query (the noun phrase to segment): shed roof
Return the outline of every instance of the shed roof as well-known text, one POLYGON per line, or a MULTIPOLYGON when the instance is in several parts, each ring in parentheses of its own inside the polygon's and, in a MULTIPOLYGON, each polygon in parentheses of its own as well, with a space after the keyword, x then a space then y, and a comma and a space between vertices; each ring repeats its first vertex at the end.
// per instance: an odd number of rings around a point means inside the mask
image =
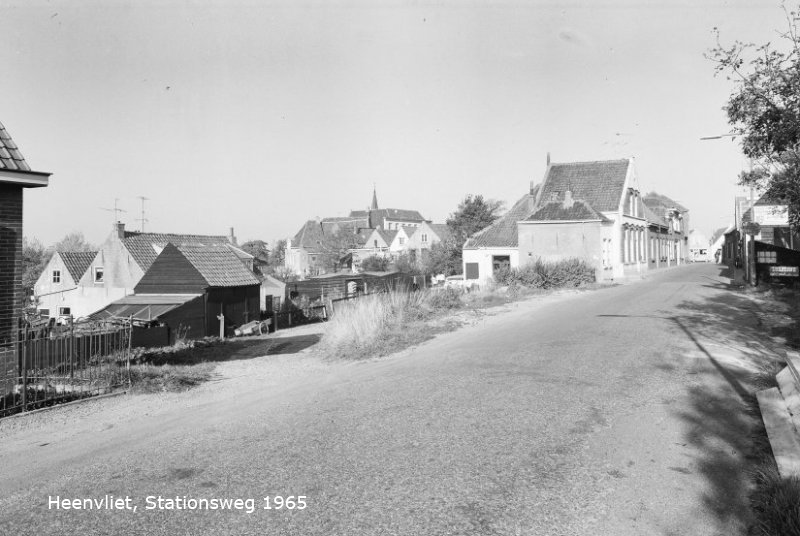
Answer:
POLYGON ((96 250, 91 252, 57 252, 61 257, 64 264, 72 278, 76 282, 80 280, 93 261, 97 254, 96 250))
POLYGON ((618 209, 621 200, 630 163, 630 159, 580 162, 549 164, 541 190, 539 205, 543 205, 563 198, 566 191, 571 191, 574 199, 579 199, 591 206, 595 211, 602 212, 614 211, 618 209))
POLYGON ((228 247, 224 245, 183 244, 177 247, 181 253, 198 271, 211 287, 226 287, 260 285, 260 280, 244 265, 236 254, 228 247))
POLYGON ((142 294, 127 296, 113 302, 102 309, 90 315, 90 318, 98 320, 110 318, 127 318, 132 317, 136 320, 146 321, 155 320, 160 316, 202 295, 199 294, 142 294))
POLYGON ((533 209, 535 200, 535 196, 529 193, 523 196, 514 204, 510 210, 491 225, 474 234, 468 239, 464 245, 464 249, 471 249, 483 247, 518 247, 518 230, 517 223, 527 217, 533 209))

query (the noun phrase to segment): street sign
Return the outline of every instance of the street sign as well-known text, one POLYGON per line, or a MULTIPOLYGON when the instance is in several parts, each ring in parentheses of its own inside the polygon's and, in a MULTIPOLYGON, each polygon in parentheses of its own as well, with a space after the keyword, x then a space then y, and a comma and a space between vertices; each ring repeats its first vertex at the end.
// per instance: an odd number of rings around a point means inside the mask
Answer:
POLYGON ((769 269, 770 276, 775 277, 800 277, 800 267, 796 266, 770 266, 769 269))
POLYGON ((758 223, 754 222, 745 222, 742 227, 745 233, 748 234, 755 235, 759 233, 761 227, 758 223))

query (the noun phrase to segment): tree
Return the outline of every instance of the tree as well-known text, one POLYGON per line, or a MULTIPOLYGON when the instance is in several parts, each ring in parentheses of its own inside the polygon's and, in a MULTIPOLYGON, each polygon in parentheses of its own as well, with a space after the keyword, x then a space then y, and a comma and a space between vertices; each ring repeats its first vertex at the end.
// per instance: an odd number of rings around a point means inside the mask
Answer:
POLYGON ((318 244, 320 259, 320 264, 329 272, 334 272, 339 270, 342 266, 349 250, 361 246, 361 236, 355 233, 350 229, 344 228, 334 232, 324 234, 318 244))
MULTIPOLYGON (((26 297, 33 288, 36 282, 52 255, 52 251, 48 251, 38 239, 30 239, 23 237, 22 260, 22 281, 23 297, 26 297)), ((25 302, 24 306, 28 306, 28 302, 25 302)))
POLYGON ((271 252, 269 260, 271 266, 275 268, 285 265, 285 257, 287 241, 286 239, 281 239, 276 242, 272 251, 271 252))
POLYGON ((261 267, 269 264, 270 253, 266 242, 262 240, 251 240, 241 244, 240 249, 254 256, 254 263, 256 267, 261 267))
POLYGON ((725 74, 735 85, 725 107, 733 135, 740 137, 743 153, 754 161, 753 170, 741 174, 740 183, 768 190, 772 196, 784 199, 789 206, 790 222, 794 228, 800 227, 800 40, 797 33, 798 15, 797 11, 789 11, 783 6, 787 22, 787 31, 779 32, 780 42, 786 49, 775 48, 769 43, 758 45, 736 41, 727 48, 721 44, 717 34, 717 44, 705 56, 715 63, 715 74, 725 74))
POLYGON ((485 200, 482 195, 476 195, 468 194, 459 204, 457 210, 448 217, 446 223, 451 232, 452 236, 446 240, 437 248, 432 248, 424 267, 425 273, 442 273, 449 275, 461 273, 462 269, 462 249, 465 242, 470 236, 495 222, 499 217, 504 205, 503 201, 491 200, 485 200))
POLYGON ((98 248, 94 245, 87 242, 84 237, 83 233, 79 231, 74 231, 69 233, 61 240, 53 245, 51 249, 54 251, 63 252, 86 252, 97 251, 98 248))
POLYGON ((390 261, 387 257, 375 255, 370 256, 365 258, 361 261, 360 266, 361 271, 387 271, 390 261))
POLYGON ((490 225, 498 219, 505 203, 495 200, 484 200, 482 195, 473 196, 469 193, 460 203, 456 212, 450 215, 446 222, 458 244, 462 247, 468 237, 490 225))

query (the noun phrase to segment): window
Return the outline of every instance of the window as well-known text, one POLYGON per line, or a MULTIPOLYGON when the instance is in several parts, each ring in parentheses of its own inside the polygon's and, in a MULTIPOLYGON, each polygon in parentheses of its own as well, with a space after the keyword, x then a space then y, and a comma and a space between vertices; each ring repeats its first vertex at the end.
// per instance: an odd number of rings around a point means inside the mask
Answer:
POLYGON ((427 238, 427 234, 423 233, 422 235, 421 233, 421 242, 423 243, 427 243, 428 239, 427 238))
POLYGON ((475 280, 479 279, 479 263, 465 263, 466 275, 466 280, 475 280))
POLYGON ((67 316, 71 315, 71 308, 69 307, 60 307, 58 308, 59 314, 59 316, 67 316))
POLYGON ((49 317, 50 313, 49 309, 39 309, 39 313, 42 317, 43 316, 49 317))
POLYGON ((52 273, 52 282, 55 283, 60 283, 61 281, 61 275, 60 270, 53 270, 52 273))
POLYGON ((104 268, 101 266, 94 268, 94 282, 97 283, 102 283, 104 280, 104 268))
POLYGON ((510 269, 510 256, 493 256, 492 261, 493 273, 505 269, 510 269))
POLYGON ((378 246, 378 242, 376 238, 374 241, 374 247, 377 248, 378 246))
POLYGON ((757 262, 763 264, 777 264, 777 252, 773 251, 757 251, 757 262))
POLYGON ((403 237, 399 237, 399 245, 403 246, 405 242, 405 238, 403 237))

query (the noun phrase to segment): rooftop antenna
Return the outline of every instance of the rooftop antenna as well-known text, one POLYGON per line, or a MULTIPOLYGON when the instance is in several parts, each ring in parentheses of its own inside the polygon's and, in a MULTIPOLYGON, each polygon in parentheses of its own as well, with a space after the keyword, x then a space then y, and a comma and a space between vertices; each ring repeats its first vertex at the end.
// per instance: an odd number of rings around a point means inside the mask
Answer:
POLYGON ((150 221, 145 218, 145 208, 144 210, 145 201, 150 199, 143 196, 136 197, 141 200, 141 218, 135 220, 141 222, 141 232, 145 232, 145 223, 150 221))
POLYGON ((119 220, 119 213, 125 213, 126 211, 117 207, 119 199, 115 197, 114 203, 114 207, 113 209, 109 208, 102 208, 101 206, 101 210, 103 210, 114 213, 114 223, 118 222, 119 220))

